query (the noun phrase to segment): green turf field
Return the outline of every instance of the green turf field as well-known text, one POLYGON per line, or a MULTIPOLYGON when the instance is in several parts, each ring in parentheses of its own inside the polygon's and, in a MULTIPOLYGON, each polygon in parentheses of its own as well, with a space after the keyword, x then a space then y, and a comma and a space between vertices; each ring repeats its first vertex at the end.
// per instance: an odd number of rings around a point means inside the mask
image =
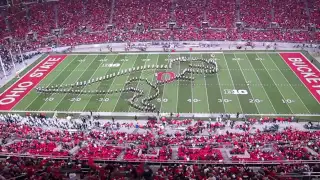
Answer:
MULTIPOLYGON (((233 113, 240 112, 248 114, 319 114, 320 105, 314 98, 282 59, 278 53, 271 53, 250 52, 246 53, 238 52, 227 52, 223 53, 214 53, 220 71, 216 74, 205 75, 201 74, 193 74, 195 80, 192 82, 182 80, 159 86, 161 95, 152 101, 161 112, 200 113, 233 113)), ((211 58, 212 53, 187 53, 179 53, 170 54, 161 53, 127 54, 71 54, 38 85, 41 86, 48 86, 74 83, 78 81, 84 81, 138 66, 157 64, 160 65, 167 64, 169 59, 180 57, 195 57, 207 59, 211 58)), ((81 112, 85 111, 104 112, 137 112, 137 110, 129 106, 127 99, 133 96, 133 93, 121 93, 109 95, 85 95, 63 94, 41 94, 33 90, 13 108, 14 110, 23 111, 60 111, 81 112)), ((120 76, 84 87, 82 90, 111 90, 124 88, 126 80, 135 77, 147 78, 154 83, 156 79, 155 73, 163 70, 150 69, 148 70, 135 71, 127 75, 120 76)), ((145 83, 137 81, 134 85, 148 94, 153 93, 150 87, 145 83)), ((166 71, 180 72, 187 65, 180 65, 166 71)))

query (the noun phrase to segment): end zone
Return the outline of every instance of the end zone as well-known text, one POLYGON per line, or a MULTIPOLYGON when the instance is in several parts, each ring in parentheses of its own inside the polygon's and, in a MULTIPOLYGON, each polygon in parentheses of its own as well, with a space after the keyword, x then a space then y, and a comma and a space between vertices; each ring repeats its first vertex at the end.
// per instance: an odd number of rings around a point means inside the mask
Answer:
POLYGON ((320 102, 320 73, 319 69, 310 62, 304 55, 299 52, 294 53, 290 52, 291 53, 284 52, 283 53, 279 53, 282 58, 291 69, 305 86, 317 101, 319 104, 320 102))
POLYGON ((28 72, 16 82, 3 92, 0 96, 0 110, 10 110, 17 104, 38 84, 54 69, 68 56, 66 55, 50 55, 39 63, 28 72))

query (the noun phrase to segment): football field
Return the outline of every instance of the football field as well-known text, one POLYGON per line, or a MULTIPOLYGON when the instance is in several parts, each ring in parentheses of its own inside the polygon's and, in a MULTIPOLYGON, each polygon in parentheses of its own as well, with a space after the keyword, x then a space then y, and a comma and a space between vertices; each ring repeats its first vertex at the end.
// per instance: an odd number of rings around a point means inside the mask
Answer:
MULTIPOLYGON (((157 85, 160 91, 158 96, 149 103, 156 105, 156 110, 165 113, 229 113, 262 114, 320 114, 320 106, 316 98, 286 62, 279 52, 234 52, 214 53, 210 52, 196 53, 184 53, 142 53, 96 54, 69 54, 41 80, 35 87, 54 87, 82 82, 143 66, 167 65, 171 59, 180 57, 204 59, 214 59, 218 66, 218 72, 213 74, 195 73, 189 75, 195 79, 193 81, 183 80, 174 80, 173 82, 157 85)), ((128 100, 134 96, 134 92, 126 92, 120 91, 117 93, 105 94, 47 93, 40 93, 33 89, 23 96, 10 110, 23 111, 46 111, 79 112, 91 111, 96 112, 142 112, 129 105, 128 100)), ((155 85, 160 72, 164 80, 171 74, 175 75, 187 68, 194 62, 189 63, 179 63, 171 68, 158 68, 142 69, 114 77, 107 80, 103 80, 76 88, 82 92, 117 90, 127 88, 126 82, 134 77, 146 79, 155 85)), ((156 93, 150 85, 143 81, 135 81, 129 86, 142 90, 147 97, 156 93)))

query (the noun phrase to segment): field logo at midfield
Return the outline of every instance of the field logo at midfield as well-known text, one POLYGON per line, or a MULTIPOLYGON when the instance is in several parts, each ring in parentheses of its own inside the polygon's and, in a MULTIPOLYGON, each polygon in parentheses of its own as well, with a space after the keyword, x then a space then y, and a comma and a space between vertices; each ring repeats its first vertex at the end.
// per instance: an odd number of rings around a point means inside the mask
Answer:
POLYGON ((320 102, 320 71, 307 59, 300 53, 280 53, 281 56, 294 73, 295 73, 300 80, 307 88, 318 102, 319 104, 320 102))
POLYGON ((10 110, 22 99, 42 80, 55 68, 65 59, 67 55, 50 55, 45 59, 38 64, 22 77, 15 83, 4 92, 0 95, 0 110, 10 110))
POLYGON ((157 81, 161 82, 170 81, 170 82, 174 80, 175 78, 175 73, 173 72, 158 72, 157 75, 157 81), (168 77, 170 78, 166 78, 166 75, 170 76, 168 77))

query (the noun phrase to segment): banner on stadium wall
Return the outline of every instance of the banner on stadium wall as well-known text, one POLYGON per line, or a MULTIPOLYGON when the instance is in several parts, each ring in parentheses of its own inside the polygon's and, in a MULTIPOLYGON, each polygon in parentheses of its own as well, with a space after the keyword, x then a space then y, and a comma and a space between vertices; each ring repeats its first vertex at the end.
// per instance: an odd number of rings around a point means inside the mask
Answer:
POLYGON ((47 47, 43 48, 38 48, 38 52, 45 53, 54 51, 53 50, 53 48, 51 47, 47 47))

